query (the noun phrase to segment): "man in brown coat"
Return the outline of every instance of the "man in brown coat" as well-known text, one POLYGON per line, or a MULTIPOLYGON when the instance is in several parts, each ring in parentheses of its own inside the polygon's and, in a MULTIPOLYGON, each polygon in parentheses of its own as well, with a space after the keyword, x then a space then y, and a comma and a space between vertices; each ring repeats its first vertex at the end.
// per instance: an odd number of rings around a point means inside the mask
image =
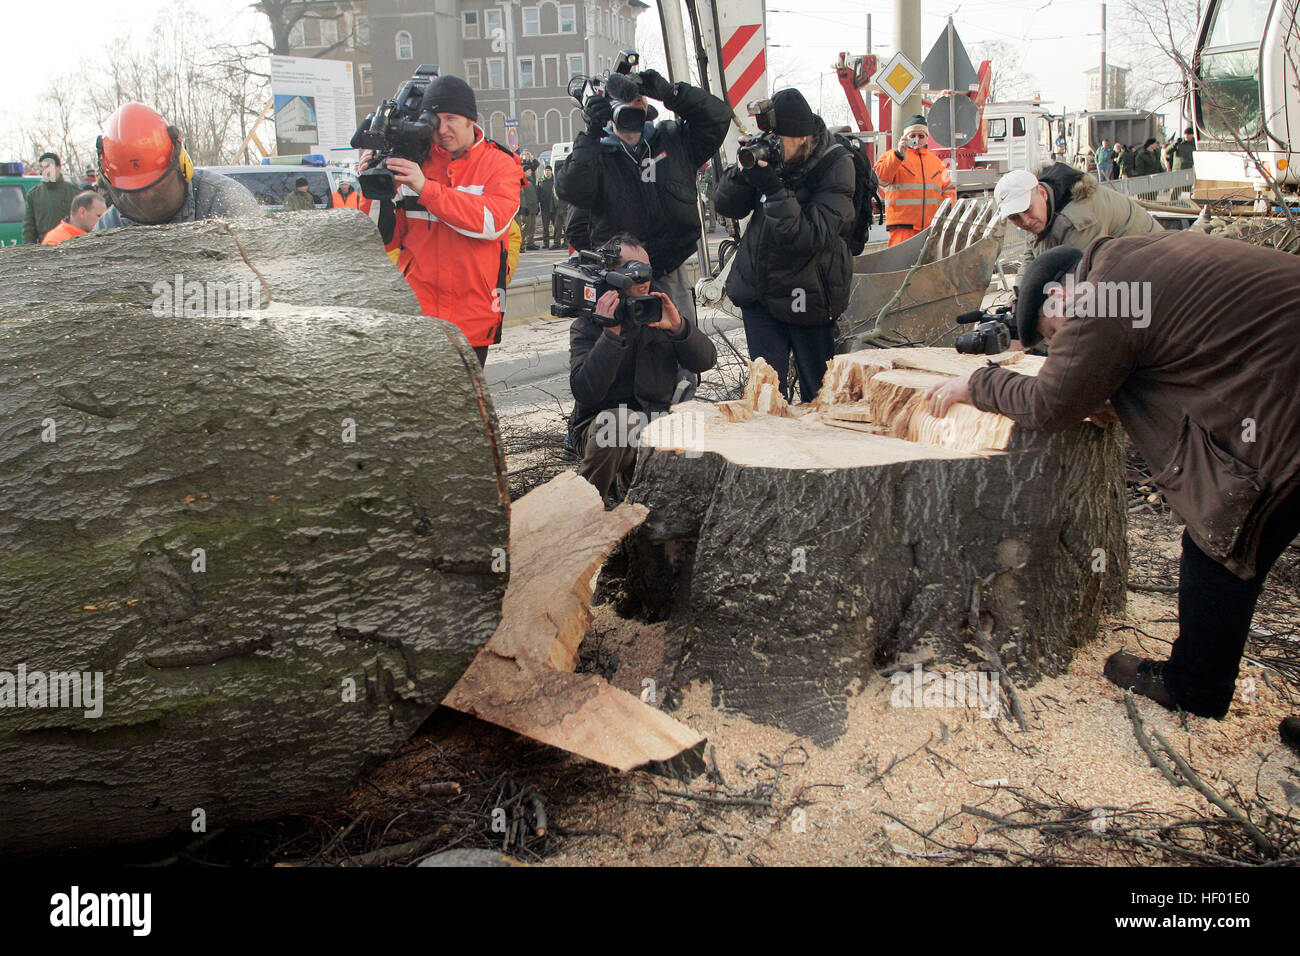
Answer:
POLYGON ((1020 340, 1027 346, 1048 338, 1052 348, 1037 377, 988 366, 930 390, 931 410, 941 417, 956 400, 1006 415, 1025 426, 1050 431, 1063 430, 1092 415, 1095 422, 1117 417, 1156 473, 1155 482, 1185 524, 1180 580, 1180 633, 1167 662, 1145 661, 1119 652, 1107 661, 1109 679, 1168 706, 1219 719, 1227 713, 1255 605, 1271 565, 1300 531, 1300 326, 1300 269, 1294 256, 1238 241, 1184 232, 1163 232, 1133 237, 1096 239, 1085 251, 1063 246, 1046 252, 1026 271, 1016 312, 1020 340))

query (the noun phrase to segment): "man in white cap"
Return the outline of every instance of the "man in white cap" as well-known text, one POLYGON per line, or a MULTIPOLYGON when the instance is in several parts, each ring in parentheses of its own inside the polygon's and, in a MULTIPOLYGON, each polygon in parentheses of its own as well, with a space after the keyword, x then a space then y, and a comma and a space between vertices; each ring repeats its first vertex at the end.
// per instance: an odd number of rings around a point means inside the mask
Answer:
POLYGON ((1082 249, 1099 236, 1129 236, 1161 231, 1159 224, 1132 199, 1112 189, 1100 187, 1095 177, 1063 163, 1053 163, 1036 175, 1024 169, 1007 173, 997 182, 994 193, 1000 216, 1030 234, 1026 262, 1054 247, 1066 245, 1082 249))

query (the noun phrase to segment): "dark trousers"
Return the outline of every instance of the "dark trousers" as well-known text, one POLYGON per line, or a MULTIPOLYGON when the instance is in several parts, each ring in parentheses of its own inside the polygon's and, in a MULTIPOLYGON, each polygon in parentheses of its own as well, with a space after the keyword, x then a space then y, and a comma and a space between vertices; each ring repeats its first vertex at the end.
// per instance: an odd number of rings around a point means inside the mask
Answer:
POLYGON ((1275 509, 1262 532, 1254 579, 1246 582, 1204 553, 1184 531, 1179 586, 1179 636, 1162 671, 1166 687, 1183 709, 1202 716, 1221 718, 1227 713, 1235 694, 1237 674, 1258 597, 1262 591, 1268 573, 1279 556, 1300 533, 1300 489, 1295 490, 1275 509))
POLYGON ((787 380, 790 354, 793 350, 799 382, 801 399, 805 403, 813 400, 820 388, 828 362, 834 356, 835 342, 835 325, 801 326, 788 324, 775 318, 762 306, 742 307, 742 316, 748 350, 751 360, 761 357, 779 373, 781 391, 788 396, 790 392, 787 380))
POLYGON ((481 368, 485 366, 486 359, 488 352, 489 346, 474 346, 473 349, 480 363, 481 368))
MULTIPOLYGON (((551 238, 554 216, 554 211, 549 212, 543 209, 540 215, 542 233, 542 245, 549 247, 551 243, 551 238)), ((557 242, 560 237, 558 231, 556 237, 557 242)))

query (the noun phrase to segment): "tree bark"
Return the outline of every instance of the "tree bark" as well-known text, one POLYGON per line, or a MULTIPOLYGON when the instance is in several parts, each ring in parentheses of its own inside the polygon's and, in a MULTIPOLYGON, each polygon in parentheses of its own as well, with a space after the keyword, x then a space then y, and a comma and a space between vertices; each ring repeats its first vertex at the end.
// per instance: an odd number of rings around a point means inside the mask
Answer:
MULTIPOLYGON (((830 416, 851 409, 878 411, 859 427, 937 435, 940 430, 915 407, 904 411, 892 391, 909 379, 919 389, 928 379, 886 372, 879 391, 850 396, 794 419, 760 414, 748 420, 703 406, 686 407, 648 427, 629 500, 649 507, 650 516, 606 566, 600 593, 623 615, 676 620, 682 637, 663 676, 674 691, 695 679, 711 682, 715 703, 826 745, 844 734, 848 700, 869 678, 875 666, 931 653, 944 667, 985 667, 984 655, 969 628, 972 589, 979 581, 981 624, 1015 680, 1023 685, 1066 669, 1076 648, 1094 637, 1101 612, 1123 608, 1127 558, 1120 429, 1100 430, 1086 423, 1054 436, 995 425, 1002 418, 969 409, 943 447, 833 426, 830 416), (975 431, 1005 442, 1005 450, 962 450, 975 431), (693 427, 673 420, 699 415, 693 427)), ((889 367, 889 354, 933 351, 941 362, 902 361, 935 371, 976 359, 941 350, 879 350, 868 361, 889 367)))
POLYGON ((360 770, 392 753, 426 719, 497 626, 504 589, 509 505, 496 422, 473 351, 452 325, 420 316, 409 289, 387 260, 367 219, 348 214, 117 230, 48 248, 0 253, 0 596, 0 704, 17 671, 102 674, 102 715, 86 716, 87 707, 19 706, 13 696, 0 711, 0 851, 10 855, 107 845, 318 809, 347 793, 360 770), (272 295, 255 316, 154 314, 155 285, 182 273, 187 283, 250 279, 272 295))

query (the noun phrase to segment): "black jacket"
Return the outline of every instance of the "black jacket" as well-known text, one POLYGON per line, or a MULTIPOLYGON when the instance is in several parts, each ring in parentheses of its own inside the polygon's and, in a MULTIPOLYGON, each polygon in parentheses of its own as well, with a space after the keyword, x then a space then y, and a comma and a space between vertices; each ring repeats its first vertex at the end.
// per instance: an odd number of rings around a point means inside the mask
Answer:
POLYGON ((837 318, 847 306, 853 267, 845 236, 854 224, 855 167, 851 155, 834 141, 820 120, 810 159, 796 165, 785 165, 781 171, 782 187, 763 202, 735 165, 726 171, 713 196, 718 214, 737 220, 754 213, 741 241, 725 288, 729 297, 738 306, 762 305, 778 320, 797 325, 825 325, 837 318))
POLYGON ((700 232, 696 172, 712 156, 726 137, 732 114, 726 103, 703 90, 678 81, 664 103, 679 119, 647 123, 641 142, 633 150, 612 134, 599 141, 584 131, 576 135, 572 154, 555 168, 556 196, 590 212, 590 241, 597 247, 621 232, 638 236, 649 254, 656 277, 675 271, 695 251, 700 232))
POLYGON ((649 414, 667 412, 676 388, 678 367, 697 373, 709 370, 716 363, 716 349, 712 341, 684 315, 681 335, 675 338, 664 330, 623 324, 622 335, 614 335, 590 318, 579 316, 570 327, 570 386, 575 402, 572 431, 577 435, 600 411, 622 405, 649 414))

